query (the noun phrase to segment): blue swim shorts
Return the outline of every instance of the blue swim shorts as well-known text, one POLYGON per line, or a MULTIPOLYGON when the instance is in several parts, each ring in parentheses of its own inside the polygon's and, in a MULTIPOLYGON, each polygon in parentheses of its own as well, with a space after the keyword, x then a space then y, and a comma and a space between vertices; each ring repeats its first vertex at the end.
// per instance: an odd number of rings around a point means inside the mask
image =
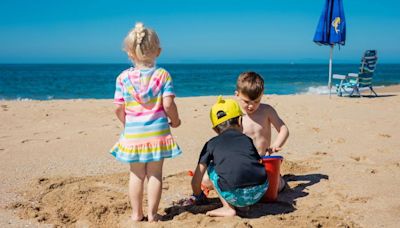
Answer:
POLYGON ((266 191, 268 187, 268 180, 264 184, 242 188, 238 188, 234 190, 222 191, 218 185, 218 179, 219 179, 218 175, 215 171, 214 165, 210 165, 207 170, 209 177, 213 184, 219 195, 223 198, 230 204, 237 207, 244 207, 252 205, 258 202, 262 198, 266 191))

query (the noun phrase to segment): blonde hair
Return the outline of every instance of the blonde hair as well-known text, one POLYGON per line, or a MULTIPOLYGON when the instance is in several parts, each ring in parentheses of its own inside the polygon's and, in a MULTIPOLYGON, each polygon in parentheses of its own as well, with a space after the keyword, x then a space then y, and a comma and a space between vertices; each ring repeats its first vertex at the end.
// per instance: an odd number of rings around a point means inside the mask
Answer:
POLYGON ((158 36, 154 30, 145 27, 143 23, 137 22, 134 28, 129 32, 125 38, 124 43, 124 49, 129 55, 133 55, 135 59, 133 60, 139 61, 143 64, 148 65, 153 65, 155 60, 158 56, 160 48, 160 44, 158 36))

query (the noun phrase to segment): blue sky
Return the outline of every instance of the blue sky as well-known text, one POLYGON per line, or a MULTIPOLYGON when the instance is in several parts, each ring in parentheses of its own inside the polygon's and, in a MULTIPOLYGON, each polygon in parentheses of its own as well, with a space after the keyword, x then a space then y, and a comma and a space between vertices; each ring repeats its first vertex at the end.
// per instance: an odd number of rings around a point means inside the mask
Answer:
MULTIPOLYGON (((329 47, 315 45, 312 40, 325 0, 282 0, 278 1, 262 0, 257 1, 219 0, 163 0, 144 1, 124 0, 105 1, 101 0, 56 0, 0 0, 0 63, 129 63, 128 59, 122 49, 122 41, 129 30, 137 21, 141 21, 156 30, 161 40, 163 52, 158 62, 165 63, 292 63, 327 63, 329 56, 329 47)), ((359 0, 344 0, 344 5, 347 27, 347 44, 339 49, 335 48, 334 63, 358 63, 362 52, 367 49, 377 49, 381 63, 400 63, 400 23, 400 1, 390 0, 371 1, 359 0)))

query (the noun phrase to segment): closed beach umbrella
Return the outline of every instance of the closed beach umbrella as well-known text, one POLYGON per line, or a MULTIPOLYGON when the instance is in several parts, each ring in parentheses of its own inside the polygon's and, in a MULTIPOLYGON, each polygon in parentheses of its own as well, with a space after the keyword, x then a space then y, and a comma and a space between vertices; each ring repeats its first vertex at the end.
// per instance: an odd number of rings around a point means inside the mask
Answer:
POLYGON ((314 37, 313 41, 320 45, 330 45, 329 73, 329 82, 328 80, 329 95, 331 95, 331 92, 332 64, 333 48, 335 44, 341 45, 345 45, 346 35, 346 25, 344 13, 342 0, 326 0, 325 5, 322 12, 314 37))

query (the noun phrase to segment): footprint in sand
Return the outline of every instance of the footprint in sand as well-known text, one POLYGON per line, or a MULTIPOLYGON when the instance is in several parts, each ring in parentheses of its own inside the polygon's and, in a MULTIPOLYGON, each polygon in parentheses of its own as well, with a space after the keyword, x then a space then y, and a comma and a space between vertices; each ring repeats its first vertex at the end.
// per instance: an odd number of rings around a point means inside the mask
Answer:
POLYGON ((313 126, 312 130, 317 133, 321 132, 320 131, 320 128, 314 127, 313 126))
POLYGON ((39 183, 37 184, 41 184, 46 183, 50 180, 47 178, 39 178, 37 182, 39 183))
POLYGON ((375 169, 367 169, 367 172, 371 174, 376 174, 378 171, 375 169))
POLYGON ((364 161, 366 160, 366 156, 351 156, 350 158, 358 162, 363 161, 364 161))
POLYGON ((88 134, 84 131, 79 131, 78 134, 81 134, 86 135, 88 134))
POLYGON ((339 197, 341 201, 344 201, 352 203, 366 203, 371 199, 372 199, 371 197, 361 196, 351 197, 346 194, 339 193, 335 193, 335 195, 339 197))
POLYGON ((329 154, 326 152, 325 152, 318 151, 313 153, 314 155, 325 156, 329 154))
POLYGON ((8 111, 8 105, 1 105, 1 107, 3 110, 4 111, 8 111))
POLYGON ((382 133, 380 133, 379 136, 386 138, 391 138, 391 135, 382 133))
POLYGON ((336 139, 329 139, 329 141, 330 143, 339 144, 345 143, 347 141, 343 138, 340 138, 336 139))
MULTIPOLYGON (((21 143, 27 143, 25 142, 36 141, 34 140, 39 141, 44 141, 45 143, 49 143, 49 142, 54 140, 51 139, 24 139, 26 140, 22 140, 21 143)), ((55 138, 58 139, 62 139, 59 137, 55 138)))
POLYGON ((366 203, 372 198, 370 197, 351 197, 353 198, 349 198, 348 201, 351 203, 366 203))
POLYGON ((343 138, 339 138, 336 140, 336 144, 337 143, 341 144, 346 142, 347 141, 343 138))
MULTIPOLYGON (((357 224, 347 218, 330 214, 331 213, 324 210, 322 212, 318 211, 312 211, 306 215, 295 215, 289 214, 281 215, 275 219, 283 225, 277 226, 275 227, 358 227, 357 224)), ((260 227, 264 227, 265 223, 260 225, 260 227)), ((248 227, 247 225, 242 227, 248 227)))

